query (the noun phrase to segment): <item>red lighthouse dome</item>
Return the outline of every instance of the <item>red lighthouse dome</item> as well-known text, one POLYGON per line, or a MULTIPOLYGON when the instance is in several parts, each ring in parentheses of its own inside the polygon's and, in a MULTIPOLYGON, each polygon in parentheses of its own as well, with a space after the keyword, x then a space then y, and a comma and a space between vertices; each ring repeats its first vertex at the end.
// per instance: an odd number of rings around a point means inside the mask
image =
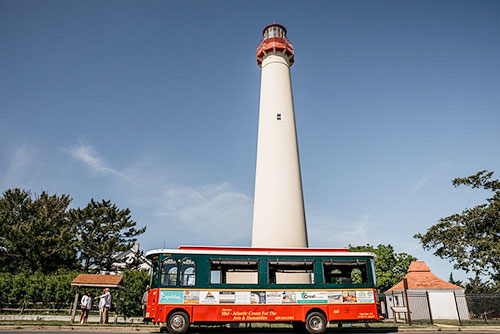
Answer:
POLYGON ((279 24, 274 23, 269 25, 264 28, 263 33, 263 38, 258 47, 256 55, 258 65, 261 66, 262 65, 262 61, 268 53, 273 52, 281 52, 288 57, 291 66, 294 62, 294 52, 292 43, 288 40, 286 36, 287 32, 285 27, 279 24))

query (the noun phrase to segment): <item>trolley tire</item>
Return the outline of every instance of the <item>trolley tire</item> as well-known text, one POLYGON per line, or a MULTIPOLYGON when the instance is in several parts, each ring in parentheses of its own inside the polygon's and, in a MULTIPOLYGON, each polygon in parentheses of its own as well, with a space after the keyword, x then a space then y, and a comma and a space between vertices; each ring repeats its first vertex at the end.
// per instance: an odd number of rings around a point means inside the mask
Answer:
POLYGON ((188 314, 182 311, 178 311, 173 313, 168 317, 167 322, 167 328, 170 333, 175 334, 181 334, 185 333, 188 329, 190 325, 189 318, 188 314))
POLYGON ((319 312, 312 312, 307 315, 305 325, 306 330, 311 334, 321 334, 325 332, 327 324, 325 316, 321 313, 319 312))

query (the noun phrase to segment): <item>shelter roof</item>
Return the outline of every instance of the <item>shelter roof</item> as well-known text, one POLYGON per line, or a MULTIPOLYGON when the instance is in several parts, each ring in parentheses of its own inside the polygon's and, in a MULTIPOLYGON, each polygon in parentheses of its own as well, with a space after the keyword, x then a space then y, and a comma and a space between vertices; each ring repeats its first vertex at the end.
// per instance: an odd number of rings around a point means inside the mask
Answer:
MULTIPOLYGON (((405 277, 408 283, 408 289, 411 290, 443 289, 453 289, 455 290, 463 288, 443 280, 438 277, 431 272, 430 268, 426 265, 424 261, 414 261, 410 264, 407 275, 405 277)), ((401 281, 385 292, 404 290, 403 281, 401 281)))
POLYGON ((79 274, 71 283, 72 286, 87 287, 118 288, 123 289, 124 287, 123 279, 123 275, 108 275, 86 274, 79 274))

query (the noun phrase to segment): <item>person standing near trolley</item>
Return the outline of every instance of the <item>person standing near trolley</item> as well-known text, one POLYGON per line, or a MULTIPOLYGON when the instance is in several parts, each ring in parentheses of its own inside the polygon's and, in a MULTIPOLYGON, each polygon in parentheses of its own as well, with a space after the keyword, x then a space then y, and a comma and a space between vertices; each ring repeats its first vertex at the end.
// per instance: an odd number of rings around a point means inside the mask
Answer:
POLYGON ((85 295, 82 296, 81 303, 81 307, 80 324, 86 324, 87 322, 88 316, 92 306, 92 298, 89 296, 91 295, 89 291, 86 291, 85 295))
POLYGON ((149 288, 150 290, 149 284, 146 288, 146 290, 143 295, 141 302, 143 313, 143 318, 145 318, 147 302, 148 298, 149 288))
POLYGON ((109 288, 105 288, 102 295, 95 297, 95 299, 101 299, 99 300, 100 320, 100 324, 108 324, 109 311, 111 307, 111 296, 109 288))

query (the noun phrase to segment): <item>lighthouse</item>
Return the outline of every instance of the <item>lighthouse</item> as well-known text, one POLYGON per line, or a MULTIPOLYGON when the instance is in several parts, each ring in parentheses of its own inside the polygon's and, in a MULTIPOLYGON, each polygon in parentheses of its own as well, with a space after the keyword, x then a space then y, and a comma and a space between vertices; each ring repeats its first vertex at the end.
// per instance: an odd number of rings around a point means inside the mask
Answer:
POLYGON ((290 73, 290 67, 294 62, 294 51, 293 46, 287 38, 287 32, 284 26, 277 24, 271 24, 263 29, 263 38, 257 49, 257 62, 261 69, 261 79, 258 134, 253 218, 252 235, 252 247, 308 247, 308 242, 304 208, 301 176, 290 73))

